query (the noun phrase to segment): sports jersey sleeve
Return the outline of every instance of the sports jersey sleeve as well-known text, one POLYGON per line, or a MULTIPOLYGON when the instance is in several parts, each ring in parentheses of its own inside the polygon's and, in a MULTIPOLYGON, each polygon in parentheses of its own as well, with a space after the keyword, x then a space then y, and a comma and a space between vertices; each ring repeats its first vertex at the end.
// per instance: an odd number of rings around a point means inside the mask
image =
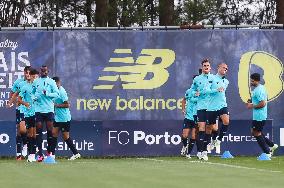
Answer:
POLYGON ((14 92, 15 94, 15 92, 19 92, 19 85, 18 87, 19 83, 19 79, 17 79, 13 84, 11 89, 13 93, 14 92))
POLYGON ((46 96, 53 98, 58 98, 59 96, 59 91, 57 86, 55 82, 51 82, 50 86, 51 88, 51 90, 50 91, 46 91, 46 96))
POLYGON ((67 92, 64 90, 66 89, 64 89, 61 94, 60 97, 63 102, 68 101, 68 99, 67 92))
POLYGON ((267 96, 265 90, 261 90, 257 93, 256 97, 258 101, 266 101, 267 100, 267 96))

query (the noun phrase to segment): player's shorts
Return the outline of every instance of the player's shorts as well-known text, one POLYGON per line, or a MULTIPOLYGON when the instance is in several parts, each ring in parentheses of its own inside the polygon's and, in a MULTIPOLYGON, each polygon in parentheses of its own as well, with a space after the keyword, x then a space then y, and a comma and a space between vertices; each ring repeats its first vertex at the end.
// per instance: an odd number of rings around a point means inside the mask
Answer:
POLYGON ((259 121, 253 120, 252 123, 252 128, 253 130, 261 132, 262 131, 265 124, 265 120, 261 121, 259 121))
POLYGON ((207 120, 207 115, 205 114, 207 114, 206 110, 197 110, 197 122, 206 122, 207 120))
POLYGON ((70 132, 70 121, 66 122, 55 122, 54 124, 54 128, 59 128, 60 131, 61 129, 61 132, 70 132))
POLYGON ((20 110, 16 109, 16 124, 18 124, 22 121, 24 121, 24 113, 21 113, 20 110))
POLYGON ((221 108, 220 110, 214 111, 207 111, 207 117, 208 123, 209 125, 216 124, 216 120, 218 120, 220 116, 225 114, 229 115, 228 108, 226 107, 221 108))
POLYGON ((196 121, 187 119, 188 118, 185 118, 183 124, 183 129, 189 129, 196 128, 196 121))
POLYGON ((36 124, 38 122, 50 121, 54 122, 54 114, 53 112, 45 113, 36 112, 35 115, 35 120, 36 124))
POLYGON ((25 120, 27 129, 31 128, 36 127, 35 118, 35 116, 31 116, 29 117, 25 117, 25 120))

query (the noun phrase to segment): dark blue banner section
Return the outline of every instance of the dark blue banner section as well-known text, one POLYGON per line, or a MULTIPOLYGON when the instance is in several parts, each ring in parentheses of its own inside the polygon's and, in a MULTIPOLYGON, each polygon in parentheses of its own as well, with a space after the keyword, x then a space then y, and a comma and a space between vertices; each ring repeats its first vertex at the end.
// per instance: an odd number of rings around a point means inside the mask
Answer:
POLYGON ((249 75, 253 72, 258 72, 263 75, 262 83, 264 83, 269 97, 269 105, 268 118, 277 120, 284 116, 283 73, 284 47, 284 30, 191 30, 169 31, 97 31, 85 30, 67 31, 58 31, 24 31, 12 32, 2 31, 0 38, 0 120, 14 121, 14 109, 6 109, 5 105, 8 99, 11 86, 15 79, 22 75, 24 66, 31 65, 37 68, 43 64, 48 66, 50 70, 50 77, 55 76, 61 77, 61 81, 70 98, 72 118, 77 121, 108 120, 179 120, 183 119, 181 111, 181 99, 186 91, 191 85, 193 75, 197 74, 202 60, 207 57, 211 62, 212 73, 216 75, 219 62, 226 62, 229 68, 227 78, 230 83, 226 93, 231 119, 251 119, 251 111, 246 109, 244 104, 250 97, 251 92, 249 75))
MULTIPOLYGON (((178 156, 182 147, 181 142, 182 121, 138 121, 133 120, 129 121, 96 121, 82 122, 72 121, 71 126, 71 138, 73 139, 77 149, 84 156, 178 156)), ((228 150, 234 155, 258 155, 262 152, 259 147, 256 141, 250 134, 251 121, 243 120, 232 120, 230 126, 229 130, 221 145, 221 152, 228 150)), ((3 122, 2 120, 0 128, 0 156, 15 156, 15 129, 14 122, 3 122)), ((267 120, 264 131, 265 136, 280 144, 279 150, 275 153, 278 155, 284 154, 284 142, 283 138, 284 134, 284 127, 282 128, 272 129, 272 120, 267 120)), ((72 154, 65 143, 60 139, 59 139, 56 151, 56 155, 61 156, 69 156, 72 154)), ((44 132, 44 150, 46 150, 46 132, 44 132)), ((193 150, 192 154, 196 154, 196 146, 193 150)), ((213 152, 212 155, 217 154, 213 152)))

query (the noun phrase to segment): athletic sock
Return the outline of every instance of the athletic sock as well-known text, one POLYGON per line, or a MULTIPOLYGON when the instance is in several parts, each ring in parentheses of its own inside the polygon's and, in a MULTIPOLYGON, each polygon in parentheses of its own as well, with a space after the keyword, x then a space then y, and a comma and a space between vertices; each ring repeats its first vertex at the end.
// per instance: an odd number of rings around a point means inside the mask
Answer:
POLYGON ((255 136, 256 139, 259 145, 263 151, 264 153, 269 154, 269 149, 266 144, 265 141, 264 137, 261 135, 259 136, 255 136))
POLYGON ((198 133, 198 137, 196 141, 197 146, 198 150, 198 152, 202 152, 203 150, 203 144, 205 135, 205 131, 199 131, 198 133))
POLYGON ((222 125, 220 131, 218 139, 220 141, 222 141, 223 137, 226 133, 228 129, 229 125, 222 125))
POLYGON ((38 153, 41 157, 43 155, 42 152, 42 141, 43 143, 42 134, 42 128, 38 129, 36 131, 36 144, 38 148, 39 152, 38 150, 38 153))
POLYGON ((182 142, 184 147, 188 146, 187 145, 187 143, 188 139, 186 138, 182 138, 182 142))
POLYGON ((53 136, 52 135, 52 131, 48 130, 47 131, 47 152, 50 153, 51 151, 53 136))
POLYGON ((71 138, 70 137, 66 140, 65 141, 67 145, 71 150, 74 155, 77 154, 78 154, 78 152, 74 144, 73 143, 71 138))
POLYGON ((52 137, 51 145, 52 143, 51 147, 51 151, 53 155, 55 154, 55 150, 57 145, 57 137, 52 137))
POLYGON ((213 130, 212 133, 212 139, 215 140, 217 139, 218 134, 218 130, 213 130))
POLYGON ((211 141, 211 136, 213 135, 209 134, 205 134, 203 145, 203 151, 207 151, 207 146, 211 141))
POLYGON ((36 142, 36 138, 33 137, 31 140, 32 144, 32 154, 35 154, 36 152, 37 143, 36 142))
POLYGON ((23 145, 26 145, 28 141, 27 137, 27 133, 22 133, 24 134, 21 134, 23 145))
POLYGON ((190 139, 189 145, 188 148, 188 154, 190 154, 191 153, 196 141, 195 139, 190 139))
POLYGON ((274 145, 274 143, 270 140, 267 138, 262 134, 263 138, 264 138, 265 142, 269 147, 273 147, 274 145))
POLYGON ((19 135, 17 135, 16 138, 16 146, 17 144, 16 150, 17 154, 21 153, 22 149, 22 137, 19 135))
POLYGON ((33 144, 32 146, 33 142, 32 144, 32 138, 31 137, 27 137, 28 143, 27 142, 28 150, 28 154, 32 154, 33 144))

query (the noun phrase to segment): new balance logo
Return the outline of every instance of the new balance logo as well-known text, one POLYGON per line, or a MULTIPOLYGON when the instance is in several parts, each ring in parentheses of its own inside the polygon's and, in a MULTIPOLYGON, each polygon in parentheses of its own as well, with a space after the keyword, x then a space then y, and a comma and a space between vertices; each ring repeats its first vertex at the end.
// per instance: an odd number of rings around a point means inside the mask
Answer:
POLYGON ((113 52, 120 57, 110 58, 109 62, 109 66, 104 68, 103 71, 105 76, 100 76, 98 80, 103 84, 93 86, 93 89, 112 89, 118 81, 121 83, 123 89, 152 89, 161 87, 165 83, 166 83, 169 77, 169 73, 166 69, 175 61, 175 55, 174 51, 167 49, 143 49, 135 62, 134 58, 133 58, 131 49, 117 49, 113 52))

